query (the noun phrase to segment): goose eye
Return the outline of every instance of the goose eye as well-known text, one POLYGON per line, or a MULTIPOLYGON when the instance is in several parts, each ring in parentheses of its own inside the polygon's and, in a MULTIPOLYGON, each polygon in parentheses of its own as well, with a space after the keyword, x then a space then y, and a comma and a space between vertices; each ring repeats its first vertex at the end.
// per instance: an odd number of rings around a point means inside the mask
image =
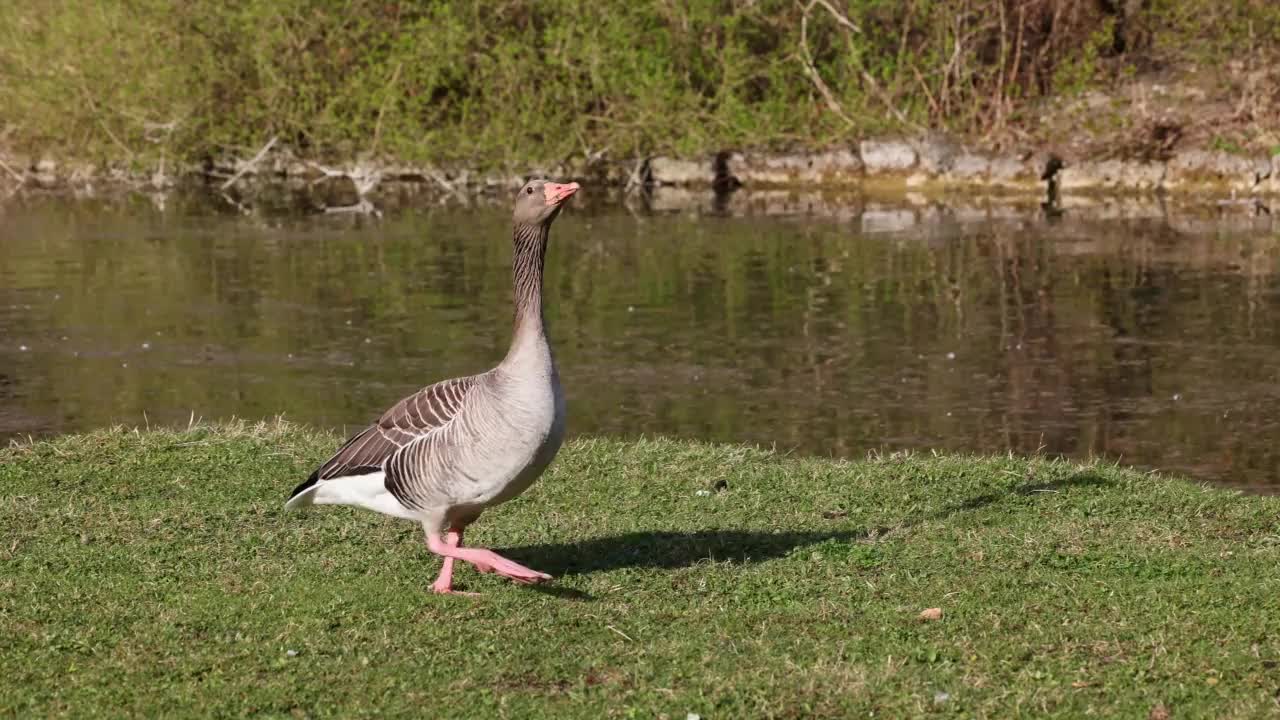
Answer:
POLYGON ((526 190, 526 194, 531 195, 533 192, 533 188, 531 187, 527 187, 526 190))

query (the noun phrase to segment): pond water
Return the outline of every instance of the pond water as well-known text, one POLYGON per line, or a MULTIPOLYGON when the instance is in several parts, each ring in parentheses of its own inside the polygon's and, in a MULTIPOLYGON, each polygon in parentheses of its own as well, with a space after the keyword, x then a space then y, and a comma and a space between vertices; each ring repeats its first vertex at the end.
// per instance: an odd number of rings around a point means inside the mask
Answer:
MULTIPOLYGON (((660 435, 770 445, 803 453, 846 456, 907 448, 1097 456, 1260 491, 1280 491, 1280 238, 1274 231, 1180 228, 1166 219, 1094 222, 1036 214, 995 219, 979 214, 963 222, 945 211, 901 231, 874 221, 638 213, 590 205, 571 209, 557 222, 548 259, 548 318, 568 397, 571 434, 660 435)), ((109 424, 185 424, 189 418, 285 418, 351 432, 406 393, 437 379, 484 370, 502 357, 510 331, 509 214, 501 209, 403 211, 378 219, 343 216, 245 216, 214 212, 200 202, 158 210, 144 199, 106 201, 27 199, 0 205, 0 439, 76 431, 109 424)))

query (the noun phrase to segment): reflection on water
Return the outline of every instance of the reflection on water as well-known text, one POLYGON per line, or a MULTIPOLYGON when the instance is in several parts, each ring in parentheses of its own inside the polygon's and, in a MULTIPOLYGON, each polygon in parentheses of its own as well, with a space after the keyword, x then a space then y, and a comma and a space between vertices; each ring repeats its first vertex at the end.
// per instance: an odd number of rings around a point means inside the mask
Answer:
MULTIPOLYGON (((929 223, 898 233, 864 233, 861 224, 823 220, 649 216, 578 209, 558 221, 548 261, 548 314, 569 400, 571 433, 633 436, 645 433, 766 444, 808 453, 858 456, 872 449, 925 448, 1108 457, 1257 489, 1280 489, 1280 237, 1270 233, 1180 233, 1161 221, 1086 223, 1068 218, 929 223)), ((162 214, 144 203, 39 200, 0 206, 0 436, 67 432, 112 423, 178 423, 189 418, 285 416, 308 424, 353 429, 420 384, 489 367, 504 351, 510 324, 508 214, 495 210, 404 213, 377 221, 349 217, 243 218, 172 207, 162 214)))

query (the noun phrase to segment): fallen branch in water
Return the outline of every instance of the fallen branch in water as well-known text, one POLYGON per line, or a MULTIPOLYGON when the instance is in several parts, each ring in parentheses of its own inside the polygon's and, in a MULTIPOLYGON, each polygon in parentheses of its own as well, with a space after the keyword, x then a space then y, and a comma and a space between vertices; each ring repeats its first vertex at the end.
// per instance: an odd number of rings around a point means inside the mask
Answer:
POLYGON ((167 147, 173 133, 180 124, 181 120, 172 120, 166 123, 158 123, 147 121, 142 121, 144 132, 144 138, 151 143, 159 145, 160 149, 160 156, 157 170, 151 175, 150 182, 154 189, 162 190, 173 185, 173 181, 166 172, 167 147))
POLYGON ((308 165, 320 172, 323 176, 312 181, 311 186, 325 179, 342 178, 350 180, 354 186, 358 197, 358 202, 354 205, 334 207, 325 206, 324 210, 325 214, 336 213, 347 213, 366 214, 381 218, 381 213, 366 197, 381 181, 383 177, 382 171, 372 167, 360 165, 353 168, 349 171, 330 168, 310 161, 308 165))
POLYGON ((323 179, 344 178, 351 180, 358 195, 362 197, 374 189, 381 181, 383 176, 381 171, 367 166, 356 166, 349 171, 332 169, 314 162, 307 162, 310 166, 320 172, 324 176, 311 182, 312 186, 323 179))
POLYGON ((20 184, 25 183, 27 175, 18 173, 14 170, 0 158, 0 167, 9 173, 20 184))
POLYGON ((465 205, 469 204, 469 198, 463 193, 453 184, 448 181, 440 172, 433 168, 428 168, 423 172, 430 178, 441 186, 449 193, 456 197, 459 201, 465 205))
POLYGON ((252 215, 252 209, 236 200, 230 196, 225 192, 220 192, 221 197, 227 202, 236 208, 241 214, 248 215, 252 215))
POLYGON ((382 214, 371 202, 362 197, 356 204, 348 206, 330 207, 326 206, 324 209, 324 214, 361 214, 370 215, 380 218, 382 214))
POLYGON ((278 135, 271 138, 248 163, 244 165, 229 179, 219 189, 223 191, 228 189, 242 176, 256 166, 278 140, 278 135))
POLYGON ((644 185, 643 175, 643 171, 648 159, 641 156, 636 162, 624 188, 624 194, 629 195, 635 190, 640 188, 644 185))

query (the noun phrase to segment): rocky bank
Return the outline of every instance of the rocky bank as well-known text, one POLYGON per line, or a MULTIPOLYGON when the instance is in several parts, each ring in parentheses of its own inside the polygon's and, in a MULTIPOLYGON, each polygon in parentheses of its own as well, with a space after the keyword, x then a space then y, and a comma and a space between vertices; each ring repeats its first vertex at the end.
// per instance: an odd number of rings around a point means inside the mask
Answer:
POLYGON ((1164 160, 1115 158, 1067 160, 1048 150, 995 153, 973 150, 941 135, 913 138, 868 139, 848 146, 796 153, 725 151, 693 157, 658 156, 619 162, 590 158, 515 173, 483 173, 461 168, 414 167, 383 160, 365 160, 340 166, 325 166, 299 159, 285 146, 247 158, 226 157, 195 167, 163 167, 144 171, 0 155, 0 192, 11 194, 19 191, 93 193, 123 189, 162 191, 176 185, 203 186, 237 205, 266 185, 282 184, 319 194, 318 208, 372 210, 379 198, 398 197, 397 205, 414 197, 468 198, 519 186, 527 176, 540 175, 577 179, 607 192, 643 195, 655 209, 704 206, 723 208, 761 203, 788 206, 829 206, 834 215, 850 196, 999 196, 1063 207, 1115 204, 1109 197, 1140 206, 1161 197, 1220 204, 1240 203, 1269 212, 1270 199, 1280 194, 1280 155, 1244 155, 1204 149, 1177 150, 1164 160))

